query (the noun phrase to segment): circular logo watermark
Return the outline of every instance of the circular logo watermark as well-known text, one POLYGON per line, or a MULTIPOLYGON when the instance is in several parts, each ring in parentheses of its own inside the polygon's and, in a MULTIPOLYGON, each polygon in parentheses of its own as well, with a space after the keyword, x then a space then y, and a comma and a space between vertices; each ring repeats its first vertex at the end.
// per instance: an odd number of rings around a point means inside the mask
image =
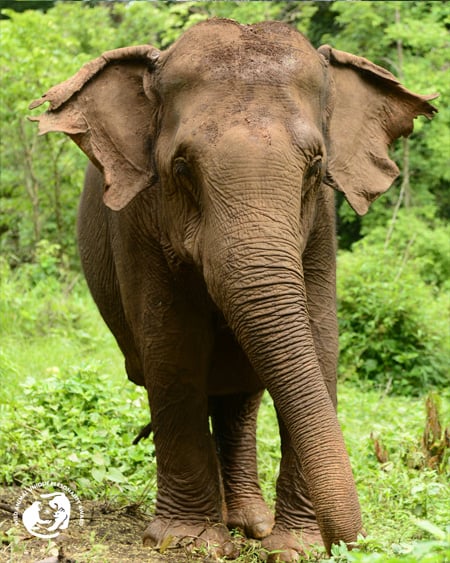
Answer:
POLYGON ((15 504, 13 517, 15 525, 19 525, 20 519, 28 532, 34 536, 44 539, 56 538, 62 531, 68 528, 75 506, 78 511, 77 521, 81 527, 84 523, 84 511, 79 497, 67 486, 57 482, 47 481, 38 483, 26 488, 15 504))

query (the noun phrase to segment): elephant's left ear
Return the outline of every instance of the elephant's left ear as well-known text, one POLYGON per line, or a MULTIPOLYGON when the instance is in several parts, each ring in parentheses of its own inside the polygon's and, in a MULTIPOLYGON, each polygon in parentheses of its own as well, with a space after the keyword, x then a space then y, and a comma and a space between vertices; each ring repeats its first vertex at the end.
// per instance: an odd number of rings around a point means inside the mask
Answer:
POLYGON ((362 215, 366 213, 371 202, 388 189, 399 174, 398 166, 388 156, 388 147, 396 139, 402 136, 407 136, 413 131, 413 119, 419 115, 423 115, 430 119, 437 110, 429 101, 437 95, 421 96, 409 91, 388 71, 363 58, 337 50, 326 45, 319 48, 319 52, 328 62, 330 88, 328 113, 330 117, 329 126, 329 135, 330 139, 328 172, 325 183, 344 193, 349 203, 358 214, 362 215))
POLYGON ((48 111, 39 117, 31 117, 31 121, 38 121, 40 134, 56 131, 67 133, 103 173, 105 181, 104 201, 111 209, 120 210, 140 191, 151 185, 153 177, 151 147, 153 139, 155 103, 144 84, 145 73, 152 69, 159 52, 148 44, 106 51, 102 56, 87 63, 73 76, 64 82, 53 87, 41 98, 31 103, 30 110, 50 101, 48 111))

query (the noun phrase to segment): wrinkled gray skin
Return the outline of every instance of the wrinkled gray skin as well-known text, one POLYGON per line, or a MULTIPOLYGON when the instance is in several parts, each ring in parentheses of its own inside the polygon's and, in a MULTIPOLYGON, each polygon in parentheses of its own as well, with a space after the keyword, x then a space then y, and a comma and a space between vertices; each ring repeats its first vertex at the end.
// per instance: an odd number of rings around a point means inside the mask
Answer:
POLYGON ((404 89, 390 73, 366 60, 325 46, 316 51, 303 36, 280 22, 245 26, 223 20, 211 20, 191 28, 166 52, 145 45, 107 52, 31 105, 51 101, 50 109, 40 119, 40 132, 59 131, 67 132, 91 159, 79 212, 79 247, 86 278, 97 305, 124 353, 128 377, 148 390, 158 468, 158 492, 155 517, 145 532, 144 543, 159 546, 170 534, 175 540, 194 535, 197 546, 206 542, 212 555, 235 555, 226 527, 240 527, 248 536, 262 539, 266 549, 280 549, 279 560, 294 561, 313 541, 352 543, 363 528, 351 469, 336 414, 337 327, 335 293, 335 236, 333 188, 343 191, 357 213, 365 213, 370 202, 389 187, 399 172, 386 151, 393 139, 410 133, 415 115, 432 116, 434 109, 427 100, 404 89), (282 444, 282 454, 274 521, 262 498, 257 476, 255 445, 256 416, 263 388, 268 388, 278 413, 282 444), (214 433, 210 434, 207 418, 211 417, 214 433))

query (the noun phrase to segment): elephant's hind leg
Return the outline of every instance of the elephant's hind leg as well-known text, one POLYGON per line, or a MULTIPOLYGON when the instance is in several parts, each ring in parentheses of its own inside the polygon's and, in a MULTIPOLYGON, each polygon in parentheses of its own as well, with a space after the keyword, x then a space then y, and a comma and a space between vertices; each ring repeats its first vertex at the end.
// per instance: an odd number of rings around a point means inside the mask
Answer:
POLYGON ((214 434, 221 464, 224 492, 227 514, 226 522, 230 529, 237 528, 244 532, 246 536, 258 539, 264 538, 271 532, 274 520, 271 512, 264 501, 258 481, 256 451, 256 420, 262 394, 262 390, 254 393, 244 393, 214 397, 210 397, 210 406, 212 417, 214 434))

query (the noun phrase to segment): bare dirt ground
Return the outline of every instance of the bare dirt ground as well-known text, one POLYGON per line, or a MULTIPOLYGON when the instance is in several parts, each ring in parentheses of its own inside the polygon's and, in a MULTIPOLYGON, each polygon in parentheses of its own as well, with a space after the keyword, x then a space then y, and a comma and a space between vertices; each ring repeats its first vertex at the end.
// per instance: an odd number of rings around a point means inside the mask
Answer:
POLYGON ((189 554, 186 549, 166 548, 163 554, 142 546, 141 539, 144 530, 149 520, 149 516, 142 513, 137 506, 119 507, 100 501, 83 501, 84 514, 82 527, 74 514, 67 530, 62 531, 59 536, 51 540, 37 538, 29 534, 19 519, 19 525, 15 525, 13 516, 14 508, 21 493, 21 489, 13 487, 0 487, 0 563, 158 563, 167 562, 171 563, 209 561, 206 556, 189 554))

